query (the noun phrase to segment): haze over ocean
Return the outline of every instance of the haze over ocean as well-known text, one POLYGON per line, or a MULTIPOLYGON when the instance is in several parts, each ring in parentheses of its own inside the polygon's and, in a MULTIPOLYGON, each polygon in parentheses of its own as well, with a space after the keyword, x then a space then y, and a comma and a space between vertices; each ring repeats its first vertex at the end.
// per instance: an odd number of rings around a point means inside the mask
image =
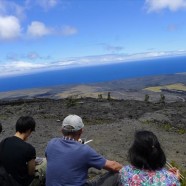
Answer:
POLYGON ((7 91, 24 89, 33 88, 39 88, 60 85, 76 84, 89 83, 101 82, 115 80, 130 78, 141 77, 155 75, 170 74, 182 72, 186 72, 186 56, 180 56, 182 57, 161 58, 148 60, 144 60, 132 62, 127 62, 114 64, 94 66, 84 67, 79 67, 68 69, 58 70, 38 73, 26 75, 22 75, 13 77, 6 77, 0 78, 0 92, 7 91))

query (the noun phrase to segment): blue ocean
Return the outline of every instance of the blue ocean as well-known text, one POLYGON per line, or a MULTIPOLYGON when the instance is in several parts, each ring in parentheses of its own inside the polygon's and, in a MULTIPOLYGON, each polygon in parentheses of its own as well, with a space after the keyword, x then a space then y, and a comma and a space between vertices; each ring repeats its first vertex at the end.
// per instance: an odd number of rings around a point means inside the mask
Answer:
POLYGON ((122 79, 140 77, 156 75, 170 74, 182 72, 186 72, 186 56, 180 56, 182 57, 161 58, 131 62, 127 62, 114 64, 94 66, 73 68, 69 69, 58 70, 26 75, 18 76, 14 77, 0 78, 0 92, 5 91, 34 88, 42 87, 46 87, 59 85, 76 84, 92 83, 97 82, 102 82, 114 80, 118 80, 122 79))

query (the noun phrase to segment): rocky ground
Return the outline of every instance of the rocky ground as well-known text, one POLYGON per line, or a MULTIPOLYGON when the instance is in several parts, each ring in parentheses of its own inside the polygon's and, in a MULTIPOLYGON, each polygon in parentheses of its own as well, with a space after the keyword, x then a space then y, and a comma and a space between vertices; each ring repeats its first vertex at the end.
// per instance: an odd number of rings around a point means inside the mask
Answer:
MULTIPOLYGON (((9 102, 5 101, 0 101, 0 121, 3 126, 3 131, 0 137, 0 139, 9 136, 14 135, 14 126, 17 119, 23 115, 30 115, 34 117, 37 123, 36 132, 33 133, 29 140, 32 145, 36 147, 37 155, 40 156, 44 156, 44 152, 48 141, 52 138, 61 136, 61 124, 63 119, 69 114, 76 114, 81 116, 85 124, 84 132, 82 137, 93 140, 89 145, 96 149, 101 154, 110 159, 117 160, 123 164, 127 164, 127 152, 133 140, 134 131, 144 129, 153 131, 158 137, 166 154, 169 161, 174 161, 181 167, 185 169, 186 165, 186 103, 184 102, 159 103, 130 100, 114 100, 86 98, 78 99, 69 98, 67 99, 54 100, 48 99, 18 100, 9 102)), ((97 173, 95 170, 91 170, 95 173, 97 173)))

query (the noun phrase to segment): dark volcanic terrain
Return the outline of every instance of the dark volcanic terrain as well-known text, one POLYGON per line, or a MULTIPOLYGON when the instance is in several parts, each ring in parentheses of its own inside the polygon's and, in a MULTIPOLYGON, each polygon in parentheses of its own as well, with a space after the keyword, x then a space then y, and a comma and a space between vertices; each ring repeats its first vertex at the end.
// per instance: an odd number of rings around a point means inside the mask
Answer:
MULTIPOLYGON (((29 139, 29 142, 35 146, 37 151, 37 156, 44 156, 44 152, 48 141, 52 138, 61 136, 61 124, 63 119, 69 114, 76 114, 81 116, 85 124, 84 132, 82 137, 94 140, 88 144, 93 147, 100 153, 110 159, 117 160, 123 164, 127 164, 127 152, 133 140, 134 131, 143 129, 152 131, 156 134, 160 141, 169 161, 174 161, 182 168, 186 169, 186 87, 186 74, 174 74, 172 75, 165 75, 114 81, 101 83, 61 86, 4 92, 0 92, 0 121, 3 126, 3 131, 0 137, 2 139, 8 136, 14 135, 15 131, 14 126, 18 118, 23 115, 30 115, 34 117, 37 123, 36 130, 29 139), (160 99, 163 93, 164 99, 160 99)), ((100 171, 92 170, 94 174, 100 171)))
POLYGON ((113 159, 125 164, 127 163, 127 151, 133 140, 133 135, 136 130, 144 129, 153 131, 158 137, 166 153, 167 157, 170 161, 174 160, 181 168, 186 168, 186 102, 181 101, 166 103, 138 101, 134 100, 125 100, 85 98, 68 98, 59 100, 45 99, 38 99, 7 101, 0 101, 0 121, 3 126, 3 132, 0 137, 1 140, 3 137, 14 135, 14 126, 17 119, 23 115, 30 115, 34 117, 37 123, 36 132, 34 132, 29 140, 29 142, 35 146, 37 151, 37 156, 44 156, 44 152, 48 141, 52 138, 61 136, 61 132, 60 132, 62 120, 69 114, 76 114, 81 116, 85 124, 84 134, 81 136, 94 141, 88 144, 94 147, 98 152, 111 159, 113 159))

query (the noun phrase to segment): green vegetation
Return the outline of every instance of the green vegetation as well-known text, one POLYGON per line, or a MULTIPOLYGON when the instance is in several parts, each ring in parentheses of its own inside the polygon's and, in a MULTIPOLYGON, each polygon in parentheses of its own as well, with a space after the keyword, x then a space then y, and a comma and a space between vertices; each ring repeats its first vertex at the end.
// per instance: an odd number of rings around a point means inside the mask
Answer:
POLYGON ((146 93, 144 100, 145 102, 149 102, 149 98, 151 97, 147 94, 146 93))
POLYGON ((172 162, 168 162, 174 167, 175 167, 180 170, 180 174, 185 178, 183 179, 180 180, 181 184, 181 186, 186 186, 186 170, 182 168, 181 168, 177 165, 175 161, 170 161, 172 162))
POLYGON ((111 94, 112 93, 108 92, 107 100, 111 100, 111 94))
POLYGON ((162 125, 164 126, 162 127, 166 130, 164 131, 170 131, 172 129, 172 125, 170 123, 166 123, 162 125))
POLYGON ((98 94, 98 99, 102 100, 103 98, 102 94, 98 94))
POLYGON ((165 95, 164 94, 160 94, 160 98, 159 102, 161 103, 165 103, 165 95))
POLYGON ((0 120, 4 120, 8 117, 7 116, 3 115, 0 115, 0 120))
POLYGON ((73 95, 66 98, 66 107, 68 108, 72 107, 76 105, 78 101, 78 95, 73 95))
POLYGON ((175 128, 171 123, 167 122, 161 122, 157 120, 153 119, 151 120, 143 120, 142 123, 147 125, 154 124, 158 124, 159 126, 160 127, 166 131, 169 132, 169 131, 173 131, 181 135, 186 133, 186 130, 182 128, 175 128))
POLYGON ((172 90, 185 91, 186 91, 186 86, 185 85, 181 83, 176 83, 178 84, 173 84, 161 86, 148 87, 144 89, 147 90, 155 92, 161 92, 162 89, 172 90))
POLYGON ((179 130, 178 128, 178 133, 181 134, 185 134, 186 132, 186 130, 181 128, 179 130))

